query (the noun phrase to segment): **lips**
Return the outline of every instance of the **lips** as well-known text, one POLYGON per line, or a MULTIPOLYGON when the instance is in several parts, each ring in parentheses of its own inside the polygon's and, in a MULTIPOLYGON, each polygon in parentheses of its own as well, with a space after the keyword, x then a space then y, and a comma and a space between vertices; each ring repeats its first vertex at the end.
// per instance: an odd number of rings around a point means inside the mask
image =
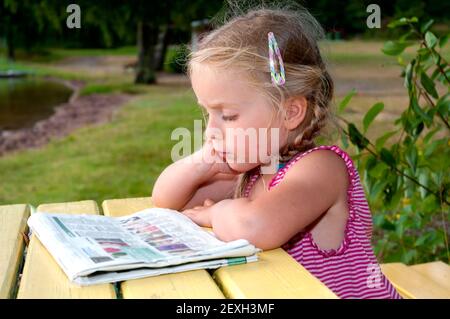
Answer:
POLYGON ((228 153, 224 152, 217 152, 222 159, 225 160, 226 160, 227 156, 228 153))

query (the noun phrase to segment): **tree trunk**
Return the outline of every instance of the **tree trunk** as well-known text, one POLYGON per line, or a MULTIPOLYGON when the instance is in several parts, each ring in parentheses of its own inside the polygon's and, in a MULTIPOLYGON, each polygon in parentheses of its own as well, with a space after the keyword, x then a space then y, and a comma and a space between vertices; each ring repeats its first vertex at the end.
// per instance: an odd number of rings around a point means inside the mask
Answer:
POLYGON ((168 46, 170 42, 172 33, 172 29, 171 25, 167 24, 160 32, 158 38, 158 43, 155 52, 155 70, 160 71, 162 71, 164 67, 165 58, 168 46))
POLYGON ((158 28, 149 23, 140 21, 138 24, 137 36, 138 54, 138 61, 137 65, 135 83, 139 83, 148 84, 156 83, 155 64, 155 48, 157 40, 158 32, 158 28))
POLYGON ((6 38, 7 54, 8 60, 13 61, 15 60, 15 49, 14 44, 13 27, 14 26, 10 25, 6 27, 7 31, 6 32, 6 38))

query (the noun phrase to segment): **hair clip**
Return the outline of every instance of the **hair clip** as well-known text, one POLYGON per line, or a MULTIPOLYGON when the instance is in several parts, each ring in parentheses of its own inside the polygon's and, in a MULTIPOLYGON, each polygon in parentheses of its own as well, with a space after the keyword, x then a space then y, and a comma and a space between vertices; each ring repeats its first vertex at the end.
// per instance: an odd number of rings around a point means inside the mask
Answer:
POLYGON ((283 85, 285 82, 285 73, 283 61, 280 52, 277 42, 274 36, 273 32, 269 32, 268 35, 269 56, 269 60, 272 83, 278 85, 283 85), (280 70, 280 72, 279 73, 275 71, 274 52, 274 50, 278 58, 278 62, 280 70))

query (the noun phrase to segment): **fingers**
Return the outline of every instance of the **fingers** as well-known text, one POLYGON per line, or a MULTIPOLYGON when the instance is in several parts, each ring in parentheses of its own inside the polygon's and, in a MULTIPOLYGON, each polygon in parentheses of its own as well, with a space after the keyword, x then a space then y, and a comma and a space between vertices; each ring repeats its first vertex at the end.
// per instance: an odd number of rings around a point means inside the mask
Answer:
POLYGON ((214 201, 208 198, 206 199, 205 200, 203 205, 207 207, 214 205, 215 203, 214 201))

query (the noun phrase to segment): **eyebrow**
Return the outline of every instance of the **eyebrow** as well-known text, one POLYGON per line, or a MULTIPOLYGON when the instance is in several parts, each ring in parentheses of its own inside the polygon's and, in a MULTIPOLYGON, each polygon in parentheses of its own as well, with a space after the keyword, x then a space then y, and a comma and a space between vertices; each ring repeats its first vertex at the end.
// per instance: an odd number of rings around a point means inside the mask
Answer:
MULTIPOLYGON (((238 105, 234 103, 221 102, 217 102, 207 106, 210 108, 219 108, 223 106, 238 106, 238 105)), ((204 106, 200 101, 197 101, 198 104, 203 107, 206 108, 205 104, 204 106)))

